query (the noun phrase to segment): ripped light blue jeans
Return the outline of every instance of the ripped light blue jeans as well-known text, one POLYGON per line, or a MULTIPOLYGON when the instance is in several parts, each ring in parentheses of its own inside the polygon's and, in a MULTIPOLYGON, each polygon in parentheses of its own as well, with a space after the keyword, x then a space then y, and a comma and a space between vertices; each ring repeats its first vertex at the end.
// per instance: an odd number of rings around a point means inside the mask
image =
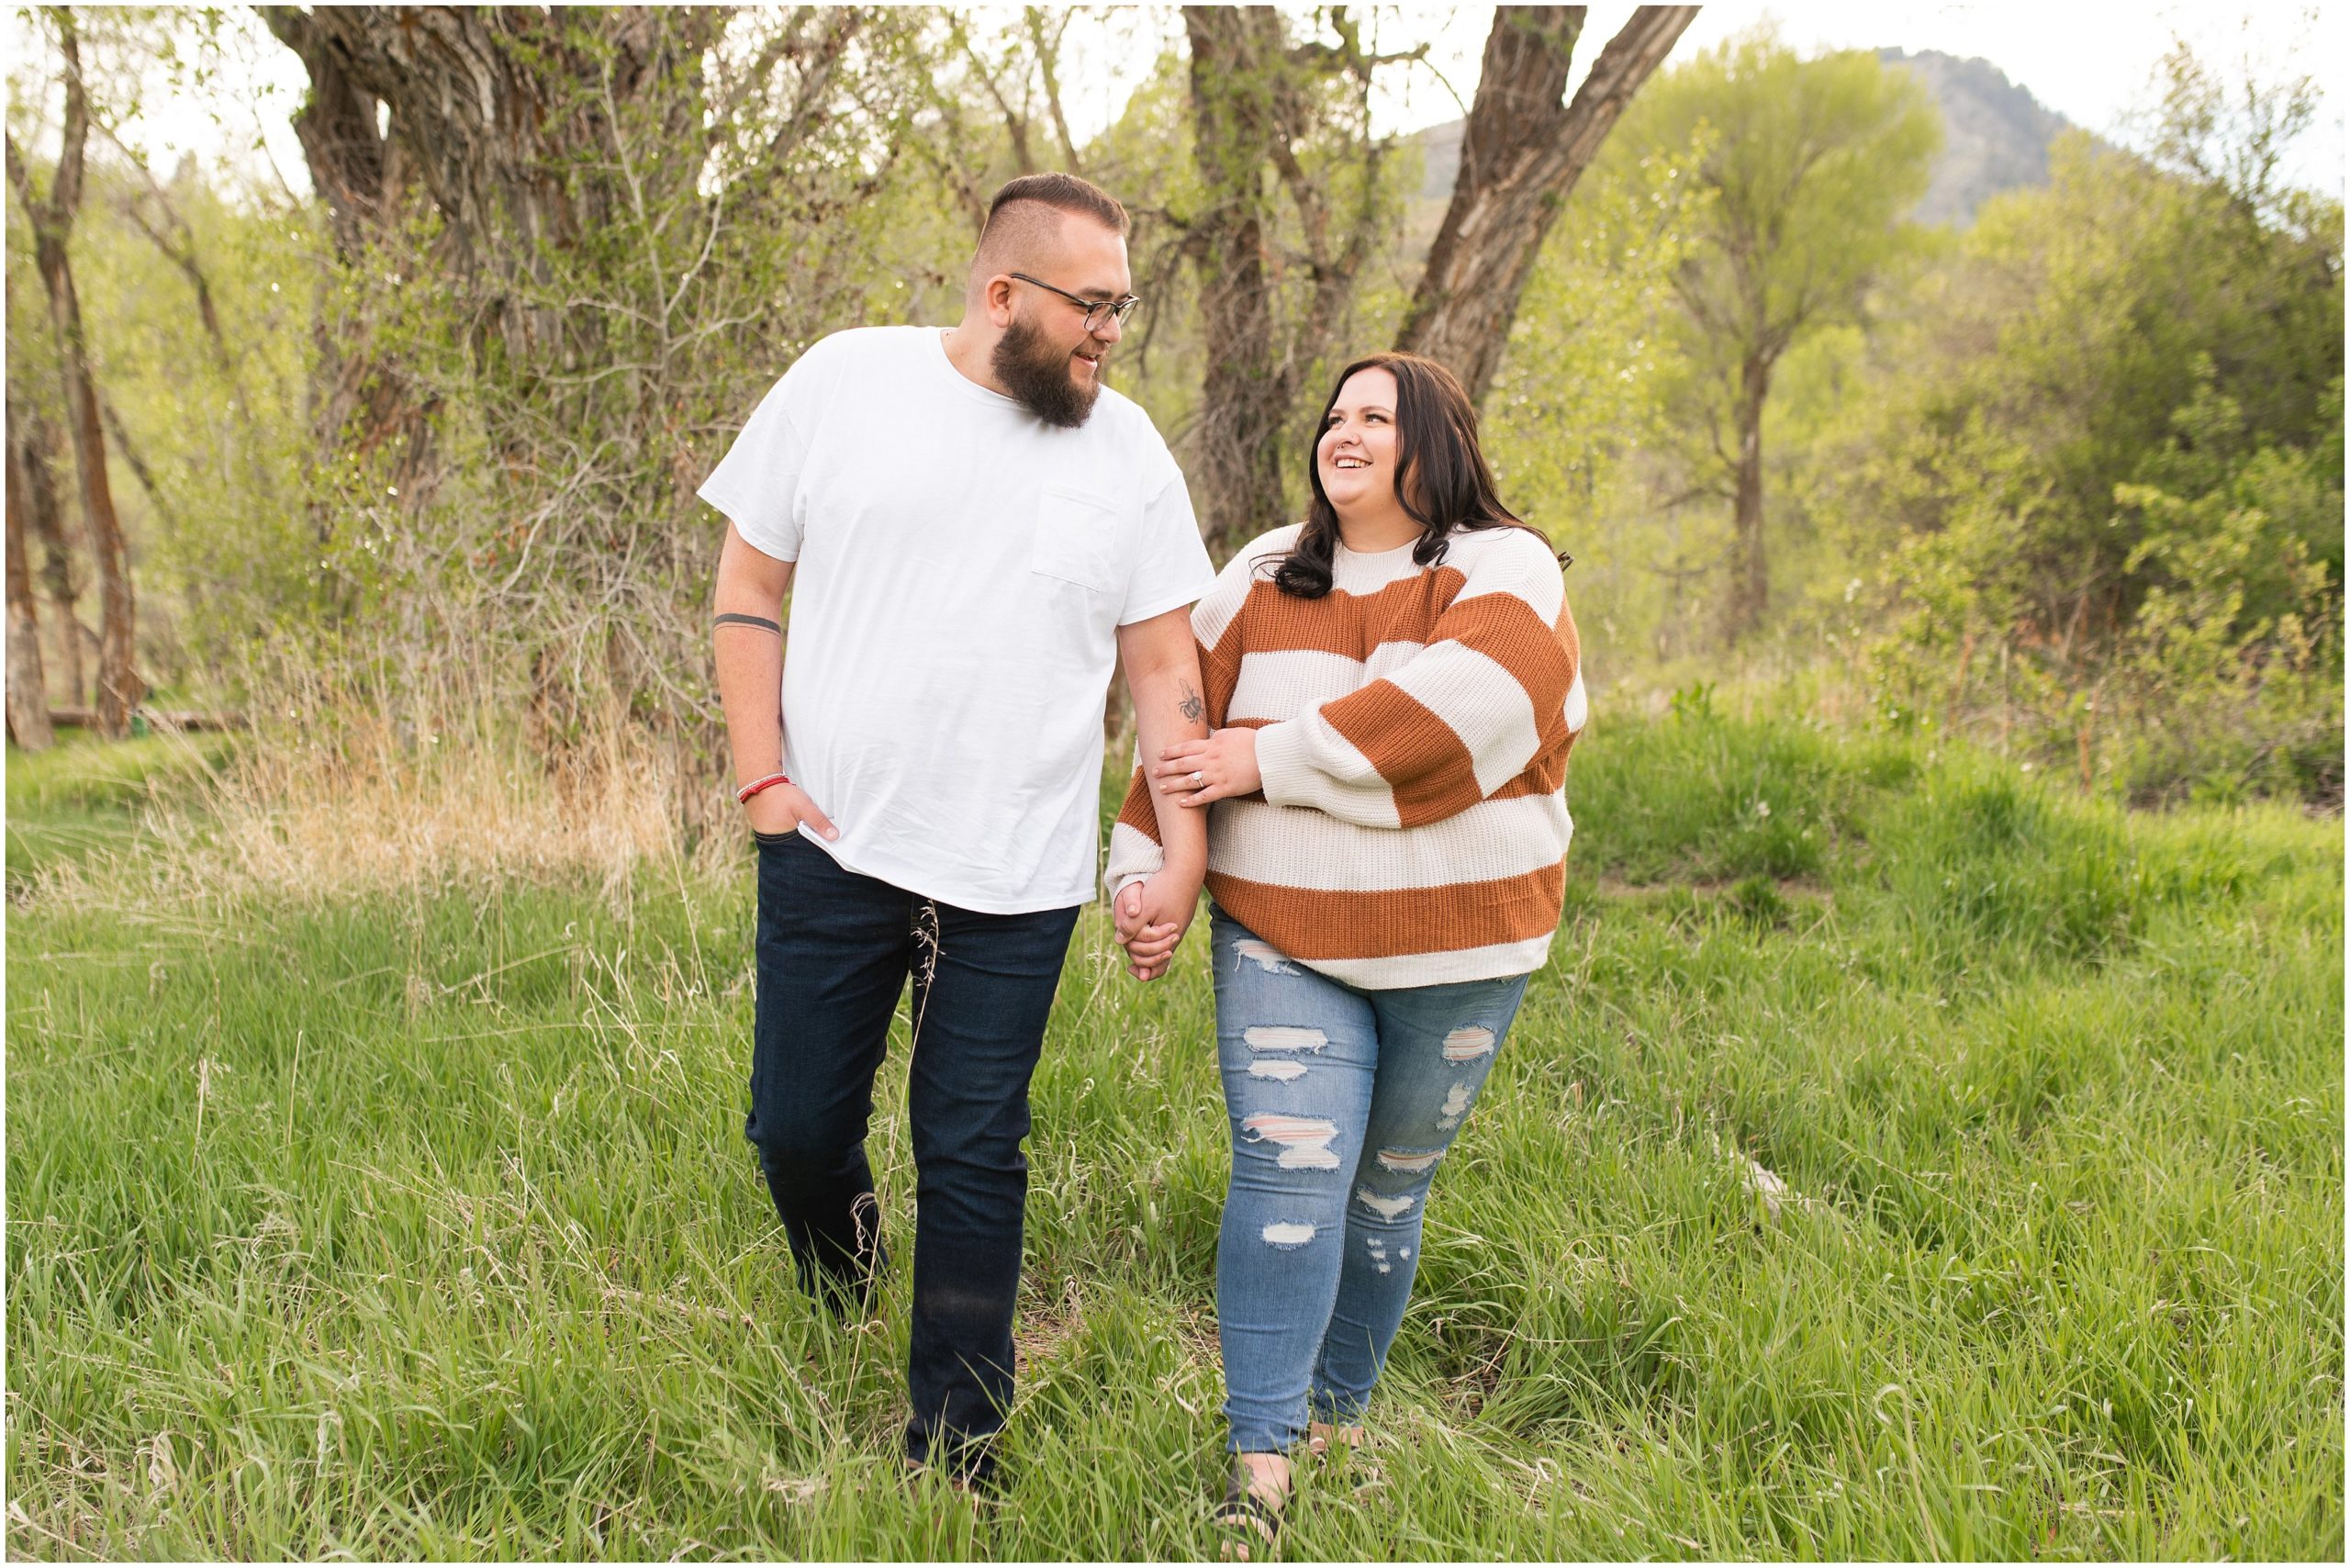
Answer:
POLYGON ((1389 991, 1347 986, 1292 961, 1212 904, 1211 928, 1220 1060, 1233 1144, 1232 1173, 1218 1248, 1217 1313, 1226 1383, 1230 1449, 1241 1452, 1280 1452, 1304 1437, 1309 1420, 1359 1423, 1404 1312, 1421 1250, 1422 1216, 1433 1176, 1483 1087, 1522 998, 1528 976, 1389 991))

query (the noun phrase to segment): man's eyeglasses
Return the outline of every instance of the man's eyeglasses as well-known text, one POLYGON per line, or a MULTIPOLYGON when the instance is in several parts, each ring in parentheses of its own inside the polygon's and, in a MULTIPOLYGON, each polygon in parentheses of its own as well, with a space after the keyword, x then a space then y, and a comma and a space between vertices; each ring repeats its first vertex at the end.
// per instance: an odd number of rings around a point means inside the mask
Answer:
POLYGON ((1089 334, 1097 334, 1107 321, 1114 319, 1122 328, 1141 301, 1138 297, 1130 296, 1115 300, 1099 300, 1088 299, 1022 273, 1013 272, 1005 275, 1057 294, 1085 310, 1084 326, 1089 334))

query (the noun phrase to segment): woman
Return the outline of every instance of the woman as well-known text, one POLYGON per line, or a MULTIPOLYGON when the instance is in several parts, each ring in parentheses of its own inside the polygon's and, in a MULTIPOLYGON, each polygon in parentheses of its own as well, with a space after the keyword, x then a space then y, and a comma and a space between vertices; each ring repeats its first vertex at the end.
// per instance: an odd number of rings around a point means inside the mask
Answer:
MULTIPOLYGON (((1428 1188, 1496 1058, 1531 971, 1544 962, 1559 919, 1570 821, 1561 792, 1567 756, 1585 716, 1575 633, 1549 543, 1504 508, 1477 442, 1473 405, 1447 369, 1411 354, 1376 354, 1347 367, 1326 411, 1313 455, 1309 516, 1242 549, 1194 611, 1212 735, 1169 749, 1149 768, 1169 800, 1210 812, 1207 872, 1220 1057, 1235 1157, 1218 1249, 1218 1312, 1236 1473, 1218 1519, 1270 1537, 1291 1486, 1290 1450, 1360 1440, 1364 1408, 1409 1299, 1428 1188)), ((1113 834, 1109 877, 1130 962, 1155 973, 1181 934, 1172 925, 1141 926, 1134 886, 1159 871, 1157 822, 1138 767, 1113 834)))

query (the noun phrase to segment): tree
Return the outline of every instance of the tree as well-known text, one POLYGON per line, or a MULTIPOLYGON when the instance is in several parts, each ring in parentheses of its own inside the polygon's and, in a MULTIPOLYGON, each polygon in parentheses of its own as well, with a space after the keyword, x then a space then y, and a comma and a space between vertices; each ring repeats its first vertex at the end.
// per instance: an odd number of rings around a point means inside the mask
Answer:
POLYGON ((1884 345, 1882 369, 1856 399, 1849 448, 1836 464, 1852 552, 1884 589, 1887 616, 1869 660, 1890 708, 1940 712, 1944 721, 2147 801, 2259 790, 2340 801, 2344 315, 2342 205, 2273 183, 2277 134, 2306 122, 2307 83, 2230 88, 2237 124, 2213 124, 2210 80, 2189 56, 2174 55, 2144 152, 2117 150, 2069 132, 2051 149, 2050 185, 1991 201, 1947 263, 1924 276, 1914 324, 1884 345))
POLYGON ((6 143, 6 170, 33 231, 36 263, 42 278, 61 350, 71 435, 89 540, 99 579, 101 620, 95 725, 100 734, 116 738, 128 733, 131 712, 145 692, 135 667, 135 606, 126 540, 116 512, 106 471, 105 431, 67 243, 81 200, 90 115, 82 75, 78 32, 70 8, 57 7, 48 13, 58 31, 64 69, 64 116, 59 158, 46 198, 38 194, 31 171, 10 135, 6 143))
POLYGON ((1691 210, 1707 200, 1687 177, 1699 148, 1668 156, 1632 158, 1603 153, 1574 190, 1572 220, 1554 225, 1530 273, 1506 351, 1481 413, 1483 443, 1509 506, 1577 559, 1578 594, 1603 607, 1589 633, 1616 649, 1611 660, 1619 669, 1644 656, 1665 659, 1694 614, 1688 602, 1705 576, 1676 564, 1688 551, 1687 519, 1656 503, 1651 482, 1673 436, 1668 400, 1659 394, 1680 369, 1671 347, 1675 304, 1672 284, 1695 226, 1691 210))
POLYGON ((1494 377, 1537 256, 1573 187, 1633 96, 1695 16, 1695 6, 1640 6, 1607 45, 1571 104, 1562 99, 1587 6, 1497 6, 1464 136, 1459 177, 1397 340, 1397 347, 1443 361, 1460 375, 1472 399, 1482 403, 1494 377))
POLYGON ((1305 380, 1327 357, 1346 319, 1357 277, 1393 216, 1381 179, 1389 146, 1369 133, 1368 92, 1374 68, 1423 54, 1370 54, 1343 6, 1328 13, 1337 42, 1292 41, 1281 14, 1270 6, 1185 6, 1190 98, 1199 206, 1188 215, 1172 215, 1195 276, 1205 365, 1186 473, 1212 548, 1221 556, 1287 519, 1283 480, 1293 463, 1284 441, 1305 380))
POLYGON ((23 750, 44 750, 53 741, 39 641, 39 617, 33 596, 26 540, 31 485, 24 458, 25 428, 15 395, 7 398, 6 428, 6 523, 7 618, 6 628, 6 719, 9 734, 23 750))
MULTIPOLYGON (((1187 472, 1212 544, 1220 554, 1289 518, 1290 441, 1309 379, 1326 365, 1353 315, 1366 263, 1393 235, 1399 203, 1387 177, 1390 146, 1370 133, 1367 97, 1374 68, 1421 58, 1425 50, 1382 55, 1367 48, 1346 6, 1321 14, 1337 40, 1294 39, 1281 12, 1263 6, 1187 6, 1190 127, 1198 194, 1189 211, 1170 213, 1193 269, 1204 372, 1187 449, 1187 472)), ((1693 7, 1641 7, 1609 46, 1571 105, 1561 102, 1585 7, 1509 7, 1497 11, 1453 197, 1402 328, 1400 346, 1451 362, 1480 398, 1490 385, 1537 253, 1566 196, 1631 96, 1695 15, 1693 7)))
POLYGON ((1622 130, 1628 151, 1665 151, 1687 147, 1703 125, 1713 131, 1695 178, 1714 197, 1701 208, 1697 241, 1675 278, 1707 439, 1698 464, 1712 472, 1705 488, 1732 503, 1730 569, 1722 621, 1724 641, 1733 645, 1758 627, 1770 606, 1770 580, 1765 532, 1763 423, 1774 372, 1782 357, 1806 334, 1857 316, 1873 284, 1914 243, 1902 217, 1923 194, 1942 133, 1932 103, 1916 79, 1857 50, 1802 61, 1766 29, 1729 41, 1661 78, 1644 94, 1622 130))
POLYGON ((29 526, 42 551, 41 583, 54 617, 52 644, 57 652, 59 681, 69 705, 83 706, 88 688, 84 643, 89 633, 79 620, 78 604, 81 589, 54 476, 62 446, 54 426, 36 409, 26 409, 24 442, 20 453, 29 526))
POLYGON ((922 108, 932 17, 885 9, 318 7, 265 11, 272 33, 302 60, 313 88, 297 124, 336 244, 322 270, 323 364, 339 373, 320 388, 319 549, 340 581, 341 639, 320 652, 413 734, 472 724, 505 742, 504 716, 555 767, 605 740, 667 748, 660 765, 699 780, 713 771, 706 608, 716 536, 694 489, 761 390, 824 330, 898 315, 913 284, 936 274, 922 241, 945 225, 909 200, 901 149, 934 126, 922 108))
MULTIPOLYGON (((10 504, 23 506, 22 521, 28 533, 28 549, 37 541, 41 557, 39 577, 42 594, 48 600, 49 624, 56 659, 42 661, 45 674, 53 668, 67 706, 83 707, 86 691, 82 643, 85 634, 76 610, 80 588, 57 490, 54 469, 60 459, 61 437, 32 395, 33 388, 53 388, 59 380, 53 345, 42 333, 18 331, 9 334, 7 374, 8 479, 10 504)), ((8 303, 11 320, 27 320, 16 310, 14 264, 19 260, 13 252, 8 303)))
MULTIPOLYGON (((699 74, 701 54, 716 38, 717 17, 705 8, 661 14, 627 7, 576 18, 527 7, 261 7, 263 21, 305 64, 312 94, 294 121, 317 188, 328 205, 339 255, 347 265, 405 219, 429 210, 437 220, 436 265, 462 281, 487 280, 487 316, 475 330, 522 364, 566 356, 574 368, 594 360, 595 314, 521 306, 515 285, 545 275, 546 252, 573 246, 618 218, 630 198, 619 169, 587 183, 565 178, 582 152, 601 150, 623 105, 675 73, 699 74)), ((330 450, 353 432, 363 449, 386 447, 398 454, 391 487, 420 501, 431 487, 430 403, 363 342, 326 328, 316 424, 330 450)), ((684 142, 699 144, 699 126, 680 111, 666 128, 684 142)))
POLYGON ((1018 25, 992 32, 980 29, 977 17, 949 10, 944 17, 943 59, 925 75, 927 106, 939 120, 939 134, 911 137, 911 151, 937 174, 975 235, 983 228, 993 190, 1002 180, 1051 167, 1083 176, 1086 163, 1069 126, 1059 80, 1065 39, 1079 13, 1072 7, 1055 14, 1032 5, 1024 8, 1018 25), (1000 146, 1002 159, 988 156, 1000 146))

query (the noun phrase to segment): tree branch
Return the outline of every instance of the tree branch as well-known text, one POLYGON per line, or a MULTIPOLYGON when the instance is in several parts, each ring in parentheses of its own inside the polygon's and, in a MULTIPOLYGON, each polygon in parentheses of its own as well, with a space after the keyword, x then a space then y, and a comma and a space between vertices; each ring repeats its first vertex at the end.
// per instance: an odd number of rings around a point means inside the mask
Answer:
POLYGON ((28 220, 39 226, 42 217, 42 205, 34 194, 29 172, 19 153, 11 132, 5 138, 5 154, 7 177, 27 212, 28 220))
POLYGON ((1475 100, 1464 132, 1459 179, 1398 337, 1398 347, 1438 358, 1458 372, 1472 398, 1482 400, 1499 362, 1536 255, 1568 196, 1630 100, 1693 18, 1695 6, 1640 6, 1604 50, 1570 103, 1561 103, 1585 16, 1583 6, 1497 7, 1475 100))
POLYGON ((951 36, 998 107, 1011 140, 1016 168, 1024 174, 1035 172, 1035 164, 1030 150, 1028 136, 1028 118, 1024 112, 1013 108, 998 83, 995 73, 979 56, 960 19, 950 22, 951 36))
POLYGON ((81 201, 89 116, 78 46, 78 32, 69 7, 54 6, 46 9, 60 29, 60 42, 65 63, 65 107, 60 157, 50 197, 53 223, 70 223, 81 201))
POLYGON ((1293 46, 1286 54, 1290 64, 1330 74, 1348 73, 1367 82, 1370 72, 1382 65, 1425 61, 1430 46, 1425 43, 1406 51, 1367 55, 1362 52, 1360 26, 1351 17, 1347 6, 1332 6, 1327 21, 1342 40, 1337 49, 1315 39, 1293 46))
POLYGON ((176 532, 180 525, 175 511, 165 499, 153 472, 140 454, 111 399, 101 397, 100 407, 105 424, 117 447, 166 525, 176 532))
POLYGON ((1056 66, 1059 49, 1073 13, 1064 12, 1049 40, 1046 38, 1039 7, 1028 6, 1025 15, 1036 54, 1047 106, 1066 160, 1065 168, 1068 173, 1082 176, 1081 161, 1063 109, 1056 66))

